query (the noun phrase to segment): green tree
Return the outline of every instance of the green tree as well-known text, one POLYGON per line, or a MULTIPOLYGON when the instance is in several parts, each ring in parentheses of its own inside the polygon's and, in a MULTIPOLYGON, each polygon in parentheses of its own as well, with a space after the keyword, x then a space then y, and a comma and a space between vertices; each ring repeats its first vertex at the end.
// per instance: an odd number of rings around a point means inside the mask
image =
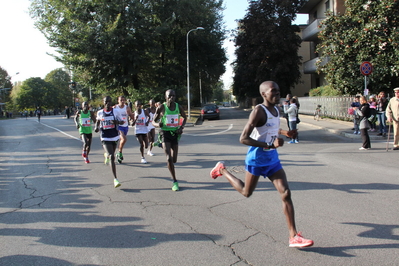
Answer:
POLYGON ((370 76, 369 88, 372 93, 376 93, 382 89, 397 87, 399 83, 398 75, 399 71, 399 1, 385 0, 376 1, 360 0, 347 0, 345 4, 347 8, 345 14, 335 16, 329 13, 321 26, 322 30, 319 36, 321 41, 317 49, 321 56, 318 65, 318 70, 326 75, 326 79, 333 88, 339 91, 343 94, 355 94, 364 87, 364 78, 361 74, 360 69, 360 64, 365 61, 370 61, 373 65, 373 72, 370 76))
POLYGON ((297 55, 298 49, 301 43, 301 39, 297 33, 300 31, 299 27, 291 24, 295 17, 296 12, 304 1, 278 0, 255 0, 250 2, 248 11, 244 18, 239 21, 238 33, 236 37, 236 60, 233 64, 233 68, 235 73, 233 87, 234 94, 240 102, 247 97, 255 97, 259 96, 259 84, 266 80, 272 80, 278 83, 280 87, 282 96, 289 93, 292 86, 299 81, 300 77, 299 67, 301 57, 297 55))
POLYGON ((16 106, 19 110, 36 108, 38 106, 45 108, 57 108, 57 102, 53 96, 57 94, 57 90, 49 83, 38 77, 30 78, 24 81, 20 87, 15 95, 13 93, 13 99, 16 106))
POLYGON ((215 84, 224 72, 224 65, 226 58, 222 45, 225 35, 222 26, 222 0, 188 0, 172 1, 150 0, 146 1, 132 0, 109 1, 103 0, 72 0, 68 1, 58 0, 32 0, 31 15, 36 21, 36 26, 47 38, 51 46, 56 47, 60 56, 56 58, 74 71, 74 80, 85 87, 97 90, 100 94, 123 95, 129 96, 135 93, 144 91, 153 95, 170 88, 175 89, 179 95, 185 95, 186 79, 186 35, 189 30, 201 25, 206 30, 190 33, 190 73, 197 73, 204 70, 208 71, 210 78, 204 82, 215 84))
POLYGON ((51 84, 54 88, 55 93, 53 96, 53 104, 54 108, 61 108, 61 110, 64 106, 68 106, 71 105, 72 101, 72 96, 73 98, 72 92, 69 87, 69 83, 71 79, 69 74, 60 68, 52 71, 46 75, 45 80, 47 83, 51 84))

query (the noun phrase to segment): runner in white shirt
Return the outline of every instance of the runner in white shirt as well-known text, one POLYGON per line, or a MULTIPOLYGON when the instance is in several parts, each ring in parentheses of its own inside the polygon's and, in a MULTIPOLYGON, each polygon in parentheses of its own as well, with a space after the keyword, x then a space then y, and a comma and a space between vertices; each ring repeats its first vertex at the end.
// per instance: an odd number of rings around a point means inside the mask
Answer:
POLYGON ((153 156, 154 155, 152 152, 153 144, 155 141, 155 128, 152 123, 154 115, 156 111, 155 101, 152 98, 149 102, 149 106, 150 105, 147 109, 147 113, 148 113, 150 118, 149 120, 147 130, 148 128, 148 133, 147 133, 149 144, 149 149, 147 153, 147 155, 153 156))
POLYGON ((135 104, 136 111, 134 113, 134 120, 133 125, 135 125, 135 131, 136 137, 140 145, 141 161, 141 163, 146 164, 147 162, 145 159, 144 154, 144 150, 148 148, 148 140, 147 136, 148 130, 148 123, 150 118, 148 112, 147 114, 147 110, 142 109, 142 105, 140 101, 136 101, 135 104))
POLYGON ((118 99, 118 104, 113 107, 114 110, 120 114, 122 118, 124 123, 121 125, 119 125, 119 129, 118 127, 120 137, 119 148, 119 150, 117 154, 116 153, 118 163, 122 163, 122 162, 124 158, 122 153, 124 145, 126 144, 127 140, 127 136, 129 128, 129 117, 134 120, 134 116, 132 112, 130 107, 126 104, 126 100, 125 96, 119 96, 118 99))

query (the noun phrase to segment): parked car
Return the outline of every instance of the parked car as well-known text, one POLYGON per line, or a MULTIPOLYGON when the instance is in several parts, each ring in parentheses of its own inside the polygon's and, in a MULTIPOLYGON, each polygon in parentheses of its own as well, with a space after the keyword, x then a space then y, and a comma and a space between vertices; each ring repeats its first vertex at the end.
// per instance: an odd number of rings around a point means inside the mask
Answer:
POLYGON ((224 102, 223 105, 225 107, 230 107, 231 106, 229 102, 224 102))
POLYGON ((215 104, 206 104, 202 107, 201 112, 201 120, 204 121, 204 119, 220 119, 220 112, 218 106, 215 104))

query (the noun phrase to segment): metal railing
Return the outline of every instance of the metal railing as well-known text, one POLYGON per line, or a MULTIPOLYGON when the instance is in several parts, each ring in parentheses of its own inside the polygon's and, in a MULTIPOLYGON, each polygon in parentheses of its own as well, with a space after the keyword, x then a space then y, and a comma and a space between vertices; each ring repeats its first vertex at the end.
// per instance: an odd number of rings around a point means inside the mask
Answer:
POLYGON ((299 114, 314 115, 317 105, 321 105, 321 116, 342 120, 351 120, 352 116, 348 114, 348 109, 353 101, 355 96, 337 96, 323 97, 298 97, 299 105, 300 103, 299 114))

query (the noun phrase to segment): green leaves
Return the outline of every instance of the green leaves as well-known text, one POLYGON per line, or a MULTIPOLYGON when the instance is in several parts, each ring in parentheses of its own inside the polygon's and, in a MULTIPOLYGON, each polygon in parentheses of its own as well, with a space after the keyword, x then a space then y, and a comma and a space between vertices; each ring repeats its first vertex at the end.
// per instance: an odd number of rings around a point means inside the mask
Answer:
POLYGON ((339 91, 343 94, 355 94, 364 90, 364 78, 360 72, 360 64, 365 61, 370 61, 373 65, 373 72, 370 76, 369 90, 373 93, 377 93, 381 90, 398 86, 398 69, 399 61, 398 56, 399 28, 399 2, 386 0, 376 1, 354 0, 348 0, 346 3, 346 13, 339 16, 328 14, 326 19, 323 22, 324 27, 319 36, 321 41, 316 50, 321 54, 320 61, 318 65, 318 69, 325 74, 327 80, 333 88, 339 91), (320 62, 324 60, 328 60, 328 64, 322 65, 320 62))
POLYGON ((300 58, 297 53, 301 40, 297 34, 299 27, 290 23, 295 17, 296 12, 302 1, 275 0, 264 0, 262 1, 251 1, 247 14, 239 23, 238 33, 236 39, 236 44, 237 48, 236 53, 237 59, 234 63, 234 69, 235 73, 233 89, 234 93, 239 100, 243 100, 247 97, 259 97, 259 86, 263 81, 270 80, 276 81, 280 87, 282 96, 289 93, 292 86, 299 81, 300 75, 299 68, 300 62, 300 58))
MULTIPOLYGON (((104 0, 72 0, 68 1, 58 0, 32 0, 31 15, 36 21, 36 25, 47 38, 51 46, 56 47, 59 55, 57 59, 73 70, 78 82, 101 92, 118 95, 125 94, 132 95, 134 91, 151 90, 164 90, 171 86, 176 86, 181 90, 186 87, 186 35, 189 30, 198 26, 205 27, 204 31, 190 34, 190 72, 208 71, 210 78, 203 81, 209 85, 215 84, 224 72, 224 65, 226 58, 222 45, 225 33, 222 28, 222 0, 170 0, 166 1, 154 0, 143 1, 135 0, 108 1, 104 0)), ((197 91, 199 86, 193 85, 193 92, 197 91)), ((205 90, 210 86, 204 86, 205 90)))

